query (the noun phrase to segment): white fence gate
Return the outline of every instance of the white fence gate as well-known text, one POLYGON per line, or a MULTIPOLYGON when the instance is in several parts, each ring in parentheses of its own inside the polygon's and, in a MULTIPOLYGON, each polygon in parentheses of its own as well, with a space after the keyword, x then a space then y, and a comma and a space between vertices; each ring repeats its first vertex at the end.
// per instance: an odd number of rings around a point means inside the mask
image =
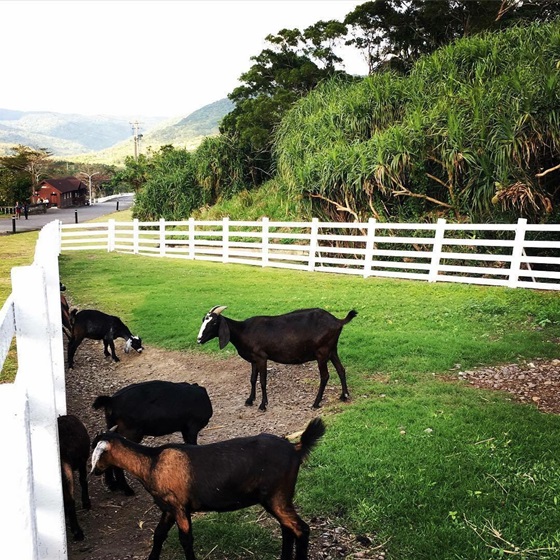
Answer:
POLYGON ((12 292, 0 311, 0 368, 4 365, 14 337, 16 341, 17 373, 13 384, 0 384, 0 424, 2 431, 2 458, 0 462, 0 559, 15 558, 25 560, 67 560, 67 550, 58 441, 57 417, 66 413, 66 403, 60 302, 58 257, 60 248, 59 221, 53 221, 40 232, 32 265, 12 268, 12 292))

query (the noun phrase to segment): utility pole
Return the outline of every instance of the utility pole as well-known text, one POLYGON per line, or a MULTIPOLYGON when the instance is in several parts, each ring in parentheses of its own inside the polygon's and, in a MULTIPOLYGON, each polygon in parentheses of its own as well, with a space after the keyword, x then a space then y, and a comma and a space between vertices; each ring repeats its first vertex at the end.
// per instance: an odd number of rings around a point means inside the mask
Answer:
POLYGON ((138 159, 139 151, 139 144, 140 140, 143 136, 143 135, 139 133, 140 125, 139 121, 135 121, 130 123, 132 127, 134 143, 134 159, 136 160, 138 159))
POLYGON ((88 178, 89 186, 89 204, 91 205, 93 204, 92 191, 92 177, 101 173, 97 172, 93 173, 94 174, 89 174, 85 172, 80 172, 80 174, 85 176, 88 178))

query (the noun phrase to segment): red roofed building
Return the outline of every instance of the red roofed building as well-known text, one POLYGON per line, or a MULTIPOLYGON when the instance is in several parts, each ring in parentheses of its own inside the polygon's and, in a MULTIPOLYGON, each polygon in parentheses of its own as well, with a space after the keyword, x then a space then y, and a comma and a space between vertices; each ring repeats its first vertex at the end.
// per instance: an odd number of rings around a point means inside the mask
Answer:
POLYGON ((62 208, 85 205, 88 198, 88 187, 80 180, 74 177, 65 177, 67 178, 51 179, 41 181, 38 186, 34 202, 39 202, 40 198, 43 202, 47 202, 49 206, 55 206, 62 208))

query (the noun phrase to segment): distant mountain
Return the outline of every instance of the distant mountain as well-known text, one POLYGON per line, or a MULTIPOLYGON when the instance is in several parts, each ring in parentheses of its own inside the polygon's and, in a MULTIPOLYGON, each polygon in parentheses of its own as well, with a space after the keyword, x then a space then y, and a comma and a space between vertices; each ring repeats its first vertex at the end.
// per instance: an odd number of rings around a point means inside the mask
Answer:
MULTIPOLYGON (((4 145, 4 153, 13 145, 22 144, 35 148, 45 148, 49 150, 56 156, 66 156, 72 154, 92 152, 106 148, 131 136, 132 132, 129 117, 113 117, 100 115, 94 116, 48 112, 26 112, 0 109, 0 143, 4 145)), ((147 125, 151 127, 163 121, 162 117, 145 119, 147 125)))
POLYGON ((205 137, 218 134, 219 123, 224 116, 233 110, 235 104, 226 98, 207 105, 174 123, 163 123, 144 135, 143 142, 147 145, 156 145, 172 144, 176 146, 183 144, 192 144, 192 142, 205 137))
MULTIPOLYGON (((131 124, 135 119, 125 117, 89 116, 44 112, 23 112, 0 108, 0 154, 7 153, 13 145, 21 144, 35 148, 47 148, 53 155, 76 161, 111 163, 122 163, 125 157, 134 153, 133 134, 131 124)), ((141 153, 145 153, 147 149, 156 150, 167 144, 190 149, 196 148, 205 137, 218 134, 219 121, 233 109, 233 103, 226 98, 207 105, 185 117, 180 117, 166 120, 157 117, 139 118, 141 138, 139 145, 141 153)))

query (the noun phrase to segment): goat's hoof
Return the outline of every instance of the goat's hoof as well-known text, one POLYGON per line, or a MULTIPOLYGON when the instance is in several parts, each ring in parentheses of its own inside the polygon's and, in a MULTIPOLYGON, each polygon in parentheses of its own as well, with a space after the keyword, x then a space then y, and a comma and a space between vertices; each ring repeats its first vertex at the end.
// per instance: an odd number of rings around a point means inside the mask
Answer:
POLYGON ((321 404, 319 403, 315 403, 312 405, 312 409, 317 409, 321 408, 321 404))
POLYGON ((350 395, 347 393, 345 393, 340 396, 340 400, 345 402, 349 400, 350 399, 350 395))
POLYGON ((114 357, 116 358, 113 358, 113 360, 116 364, 116 362, 120 362, 120 359, 118 357, 114 357))
POLYGON ((260 411, 265 412, 266 410, 266 405, 261 404, 258 409, 260 411))
POLYGON ((253 400, 251 399, 247 399, 245 402, 245 406, 252 406, 253 404, 253 400))
POLYGON ((73 533, 73 537, 75 541, 83 541, 84 539, 84 534, 82 530, 80 530, 82 529, 78 530, 73 533))

